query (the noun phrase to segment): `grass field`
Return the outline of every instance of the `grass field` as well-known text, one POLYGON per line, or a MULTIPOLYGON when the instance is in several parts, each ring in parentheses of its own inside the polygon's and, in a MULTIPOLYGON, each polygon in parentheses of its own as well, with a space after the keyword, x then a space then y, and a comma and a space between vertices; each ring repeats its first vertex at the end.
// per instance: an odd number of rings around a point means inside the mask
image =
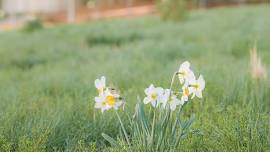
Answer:
POLYGON ((268 74, 270 70, 270 5, 260 5, 237 8, 223 8, 204 11, 195 11, 191 13, 188 19, 182 22, 164 22, 154 16, 132 19, 123 19, 107 21, 100 21, 79 25, 67 25, 51 28, 38 30, 30 33, 21 31, 16 32, 0 33, 0 151, 86 151, 86 149, 110 151, 109 145, 100 134, 104 132, 115 138, 119 132, 119 125, 113 111, 108 111, 103 114, 93 108, 96 92, 93 81, 98 77, 105 75, 113 85, 120 89, 127 102, 125 109, 132 115, 137 95, 144 97, 144 89, 151 83, 169 88, 172 73, 179 68, 179 64, 186 60, 190 61, 195 72, 203 74, 206 81, 206 87, 203 100, 196 100, 188 104, 184 111, 185 117, 195 113, 196 119, 192 129, 196 134, 191 133, 181 143, 181 151, 270 151, 270 84, 269 79, 262 82, 255 82, 251 80, 249 72, 249 50, 257 41, 257 48, 267 68, 268 74))

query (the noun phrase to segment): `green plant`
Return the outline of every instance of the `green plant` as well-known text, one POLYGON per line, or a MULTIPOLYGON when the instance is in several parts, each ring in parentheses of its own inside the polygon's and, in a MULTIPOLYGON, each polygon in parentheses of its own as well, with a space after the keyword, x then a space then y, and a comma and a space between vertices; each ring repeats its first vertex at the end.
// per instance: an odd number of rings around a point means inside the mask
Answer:
MULTIPOLYGON (((18 151, 17 145, 25 136, 31 139, 29 135, 31 128, 51 128, 46 144, 46 151, 73 151, 77 148, 78 142, 82 141, 82 147, 88 148, 91 143, 96 143, 96 151, 111 151, 120 152, 126 150, 122 148, 112 148, 101 135, 103 131, 116 140, 119 135, 119 124, 114 111, 106 111, 101 116, 89 103, 89 96, 95 96, 96 90, 92 87, 94 79, 99 75, 105 75, 112 78, 114 86, 124 92, 120 93, 128 100, 124 110, 132 115, 137 101, 137 96, 144 97, 143 88, 150 82, 163 86, 169 85, 171 72, 178 67, 177 63, 181 60, 189 59, 195 66, 194 71, 203 73, 207 81, 207 86, 200 103, 196 101, 185 105, 181 113, 181 118, 188 118, 192 113, 196 113, 196 119, 193 123, 189 134, 181 142, 180 151, 242 151, 268 151, 270 146, 270 83, 269 79, 270 69, 270 28, 270 5, 249 5, 241 7, 221 8, 202 11, 190 11, 190 17, 184 24, 180 22, 164 22, 155 16, 149 16, 137 18, 100 21, 75 25, 60 25, 36 31, 30 34, 16 31, 0 33, 0 136, 1 140, 0 151, 18 151), (268 75, 267 81, 262 81, 260 85, 248 83, 249 77, 249 49, 254 43, 254 36, 258 41, 258 49, 265 64, 268 75), (84 40, 91 33, 112 38, 116 37, 125 38, 132 33, 137 33, 143 37, 131 43, 125 43, 117 48, 107 44, 101 44, 90 47, 84 40), (233 49, 241 51, 241 56, 231 54, 233 49), (201 135, 193 135, 195 128, 200 129, 201 135), (35 61, 31 68, 25 68, 30 62, 35 61), (257 118, 263 115, 263 119, 257 118), (23 63, 23 68, 19 64, 23 63)), ((131 130, 126 114, 119 109, 119 114, 130 136, 131 130)), ((131 145, 135 152, 141 152, 141 145, 131 145)), ((145 112, 150 119, 149 109, 145 106, 145 112)), ((43 131, 38 130, 37 134, 42 137, 43 131)), ((122 147, 125 142, 118 142, 122 147)))
POLYGON ((129 126, 131 129, 129 135, 126 128, 117 110, 123 103, 123 99, 115 89, 106 87, 106 79, 104 76, 94 82, 99 94, 95 99, 95 108, 99 109, 103 112, 110 109, 114 108, 121 127, 121 134, 117 141, 108 135, 104 133, 102 135, 113 147, 121 147, 125 149, 131 150, 134 146, 137 147, 141 145, 141 149, 144 151, 160 151, 177 150, 182 140, 188 133, 195 118, 193 114, 188 120, 184 120, 181 116, 181 112, 191 95, 191 99, 196 96, 202 99, 202 92, 205 87, 205 82, 202 76, 199 76, 197 81, 194 74, 190 69, 190 63, 186 61, 182 64, 177 72, 175 72, 172 78, 170 89, 164 89, 160 87, 155 88, 152 84, 147 88, 145 90, 146 96, 143 101, 138 97, 138 101, 136 105, 135 112, 132 118, 127 114, 129 122, 129 126), (172 90, 179 90, 179 88, 173 88, 177 76, 179 78, 179 82, 183 85, 182 92, 174 91, 172 90), (144 109, 144 105, 149 103, 151 103, 152 107, 148 114, 144 109), (177 99, 179 96, 181 100, 177 99), (177 112, 173 112, 176 110, 177 108, 177 112))
POLYGON ((161 16, 164 20, 172 20, 176 21, 183 20, 187 15, 187 1, 185 0, 157 0, 157 9, 159 12, 161 16))
POLYGON ((42 21, 39 19, 35 19, 28 21, 23 28, 23 30, 27 32, 31 32, 42 29, 43 27, 42 21))

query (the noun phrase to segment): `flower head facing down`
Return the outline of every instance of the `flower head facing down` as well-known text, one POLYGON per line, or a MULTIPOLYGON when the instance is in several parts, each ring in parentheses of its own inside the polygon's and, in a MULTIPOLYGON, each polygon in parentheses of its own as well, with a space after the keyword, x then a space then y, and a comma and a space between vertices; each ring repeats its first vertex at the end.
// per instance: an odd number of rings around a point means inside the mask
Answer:
POLYGON ((151 103, 153 107, 154 107, 158 106, 162 99, 162 94, 163 96, 164 89, 160 87, 154 87, 154 86, 152 83, 148 88, 144 89, 146 90, 144 91, 147 96, 144 99, 144 104, 146 104, 151 103))
POLYGON ((172 111, 174 111, 178 105, 183 105, 184 103, 184 102, 178 99, 177 99, 176 95, 172 94, 170 90, 171 89, 165 89, 164 91, 162 103, 162 107, 165 108, 168 103, 169 105, 169 106, 172 111))
POLYGON ((103 76, 99 79, 96 79, 95 82, 95 86, 97 89, 99 94, 101 94, 105 91, 106 85, 106 80, 105 76, 103 76))
POLYGON ((202 98, 202 91, 204 90, 205 86, 205 81, 202 75, 200 75, 198 79, 199 80, 193 79, 189 81, 190 94, 194 94, 192 96, 193 99, 196 95, 198 98, 202 98))
POLYGON ((120 95, 115 93, 111 93, 107 88, 104 93, 101 94, 97 97, 95 97, 95 108, 100 109, 101 109, 102 113, 103 112, 106 110, 110 110, 108 109, 114 108, 116 110, 121 106, 123 102, 120 99, 120 95))
POLYGON ((190 63, 187 61, 185 61, 185 62, 181 64, 179 69, 178 72, 178 77, 181 84, 186 83, 191 79, 194 79, 195 78, 194 74, 190 68, 190 63))

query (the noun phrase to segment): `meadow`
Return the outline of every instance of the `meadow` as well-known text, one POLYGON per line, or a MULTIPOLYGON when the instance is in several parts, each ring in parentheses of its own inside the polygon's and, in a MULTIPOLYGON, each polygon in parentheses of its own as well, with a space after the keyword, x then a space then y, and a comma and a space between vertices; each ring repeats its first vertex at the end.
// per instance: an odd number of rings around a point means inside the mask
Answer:
MULTIPOLYGON (((187 19, 181 22, 164 22, 157 16, 148 16, 130 19, 119 19, 103 21, 98 21, 77 25, 64 25, 36 30, 31 32, 19 31, 0 33, 0 151, 123 151, 123 149, 111 148, 109 143, 100 134, 105 133, 115 138, 119 135, 119 124, 113 111, 107 111, 102 114, 99 110, 94 109, 94 98, 97 94, 94 84, 96 78, 105 75, 112 86, 119 88, 126 101, 125 110, 132 115, 134 111, 137 96, 144 97, 144 89, 153 83, 159 86, 169 87, 173 72, 178 69, 180 64, 186 60, 190 61, 195 72, 203 74, 206 81, 206 87, 202 100, 197 99, 189 103, 184 110, 184 116, 188 117, 195 113, 195 121, 189 134, 181 143, 179 151, 270 151, 270 83, 269 78, 261 81, 252 80, 249 71, 249 51, 255 43, 269 74, 270 68, 270 5, 244 6, 242 7, 221 8, 206 10, 198 10, 192 11, 187 19)), ((121 108, 119 114, 125 118, 121 108)))

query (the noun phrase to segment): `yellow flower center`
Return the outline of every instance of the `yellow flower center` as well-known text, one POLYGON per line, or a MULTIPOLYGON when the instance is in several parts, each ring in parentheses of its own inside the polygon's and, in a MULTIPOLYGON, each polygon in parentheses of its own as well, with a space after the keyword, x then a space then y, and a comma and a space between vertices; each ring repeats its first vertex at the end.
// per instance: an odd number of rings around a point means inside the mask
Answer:
POLYGON ((183 77, 187 75, 188 74, 184 71, 179 71, 178 73, 183 76, 183 77))
POLYGON ((111 96, 107 96, 106 99, 106 103, 111 106, 114 106, 116 101, 115 97, 110 95, 111 96))
POLYGON ((189 96, 189 92, 188 88, 185 88, 183 92, 184 96, 189 96))
POLYGON ((199 89, 199 84, 195 84, 195 85, 192 86, 197 90, 199 89))
POLYGON ((152 100, 156 100, 158 96, 156 93, 155 93, 151 94, 151 96, 152 100))

